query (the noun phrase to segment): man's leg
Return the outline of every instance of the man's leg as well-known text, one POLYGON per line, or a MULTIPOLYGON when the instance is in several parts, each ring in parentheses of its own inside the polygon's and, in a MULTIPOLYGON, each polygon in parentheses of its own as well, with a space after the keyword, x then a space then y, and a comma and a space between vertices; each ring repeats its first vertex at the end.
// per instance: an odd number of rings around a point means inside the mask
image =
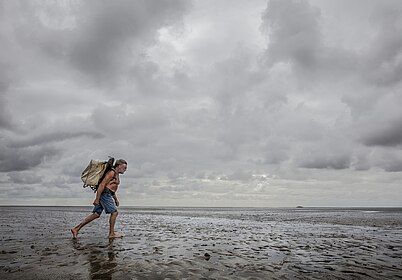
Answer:
POLYGON ((116 224, 117 215, 119 215, 119 212, 115 211, 116 212, 110 213, 109 224, 109 238, 118 237, 115 231, 114 232, 114 227, 116 224))
POLYGON ((95 212, 93 213, 87 217, 78 225, 72 229, 71 228, 72 235, 73 233, 73 238, 77 238, 79 230, 87 224, 100 217, 101 216, 97 213, 95 212))
POLYGON ((109 230, 109 238, 113 238, 122 237, 122 235, 115 232, 115 226, 118 213, 115 203, 110 193, 106 193, 105 195, 101 197, 104 209, 107 214, 110 214, 109 225, 110 225, 109 230))

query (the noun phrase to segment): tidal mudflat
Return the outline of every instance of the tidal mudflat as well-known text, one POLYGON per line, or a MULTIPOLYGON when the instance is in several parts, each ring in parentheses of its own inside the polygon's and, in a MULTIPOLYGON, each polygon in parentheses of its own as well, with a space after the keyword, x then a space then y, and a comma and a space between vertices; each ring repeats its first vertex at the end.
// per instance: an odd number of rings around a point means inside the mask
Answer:
POLYGON ((286 208, 121 208, 116 229, 125 234, 123 238, 111 240, 107 239, 108 221, 106 214, 82 230, 77 240, 73 240, 69 229, 90 213, 91 207, 1 207, 0 226, 1 238, 0 261, 0 279, 233 279, 402 279, 402 208, 369 208, 365 209, 317 208, 290 209, 286 208))

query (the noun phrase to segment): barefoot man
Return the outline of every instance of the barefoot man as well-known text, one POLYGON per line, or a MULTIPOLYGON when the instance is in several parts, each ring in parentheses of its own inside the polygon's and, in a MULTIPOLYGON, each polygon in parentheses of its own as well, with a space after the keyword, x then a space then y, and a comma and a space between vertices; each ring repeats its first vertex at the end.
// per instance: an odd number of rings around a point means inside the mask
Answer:
POLYGON ((101 213, 105 210, 106 214, 110 214, 109 225, 110 225, 109 232, 109 238, 116 238, 124 236, 114 231, 114 229, 118 213, 117 208, 119 206, 119 202, 116 195, 117 190, 120 183, 120 179, 119 175, 124 174, 127 168, 127 162, 122 159, 118 159, 113 168, 109 171, 107 173, 98 188, 96 192, 96 197, 93 203, 94 207, 92 211, 92 214, 87 217, 79 224, 71 230, 74 239, 76 239, 81 228, 96 219, 100 217, 101 213))

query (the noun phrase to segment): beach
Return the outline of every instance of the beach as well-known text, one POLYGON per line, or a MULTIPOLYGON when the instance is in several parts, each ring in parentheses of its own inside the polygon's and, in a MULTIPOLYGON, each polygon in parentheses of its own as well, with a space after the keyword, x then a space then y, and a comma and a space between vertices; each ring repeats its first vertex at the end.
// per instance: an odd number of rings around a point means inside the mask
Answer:
POLYGON ((1 236, 0 263, 0 279, 402 279, 402 208, 205 208, 159 208, 121 207, 116 229, 126 235, 122 238, 111 240, 107 238, 109 216, 104 214, 100 218, 82 229, 77 239, 73 240, 70 229, 91 213, 91 207, 17 207, 3 206, 0 227, 1 236))

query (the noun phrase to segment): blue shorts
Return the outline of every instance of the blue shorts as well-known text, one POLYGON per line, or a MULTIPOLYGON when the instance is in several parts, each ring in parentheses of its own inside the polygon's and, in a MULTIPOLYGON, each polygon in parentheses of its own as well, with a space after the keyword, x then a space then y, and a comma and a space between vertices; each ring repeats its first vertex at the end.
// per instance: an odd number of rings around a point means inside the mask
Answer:
POLYGON ((113 197, 112 199, 112 195, 109 193, 102 193, 100 199, 100 204, 96 205, 93 209, 92 212, 101 215, 103 211, 104 209, 106 213, 107 214, 117 212, 117 209, 113 197))

